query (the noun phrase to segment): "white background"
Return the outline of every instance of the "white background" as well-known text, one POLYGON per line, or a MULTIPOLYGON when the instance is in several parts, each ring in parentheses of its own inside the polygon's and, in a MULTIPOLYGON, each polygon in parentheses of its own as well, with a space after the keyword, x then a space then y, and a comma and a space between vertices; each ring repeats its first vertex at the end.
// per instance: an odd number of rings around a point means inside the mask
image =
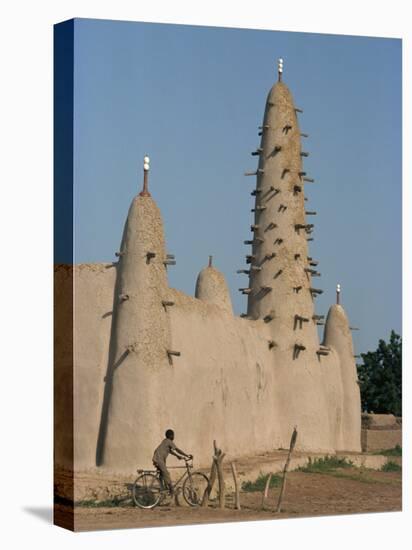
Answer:
POLYGON ((403 200, 404 222, 404 280, 412 280, 410 265, 410 192, 406 186, 410 181, 410 160, 411 26, 407 0, 363 0, 339 2, 314 0, 292 1, 212 1, 200 3, 180 0, 112 1, 95 0, 17 1, 2 4, 0 21, 1 59, 1 163, 0 227, 2 268, 0 272, 1 308, 0 462, 0 540, 4 547, 84 548, 92 546, 134 548, 139 545, 205 548, 275 546, 279 548, 368 548, 373 549, 406 548, 410 511, 408 422, 410 409, 407 402, 410 378, 405 370, 412 365, 405 335, 410 334, 410 292, 404 281, 404 448, 404 513, 398 513, 200 526, 144 529, 73 534, 51 525, 52 485, 52 103, 52 24, 73 17, 117 19, 347 34, 404 38, 404 189, 403 200))

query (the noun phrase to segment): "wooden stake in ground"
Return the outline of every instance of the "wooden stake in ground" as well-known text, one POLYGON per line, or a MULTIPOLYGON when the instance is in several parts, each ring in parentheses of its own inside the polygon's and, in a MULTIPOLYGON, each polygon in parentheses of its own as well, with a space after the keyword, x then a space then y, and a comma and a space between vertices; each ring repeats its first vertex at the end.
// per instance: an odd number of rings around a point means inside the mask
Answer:
POLYGON ((212 460, 212 464, 208 484, 203 495, 202 500, 201 506, 205 507, 207 506, 217 475, 219 486, 219 507, 224 508, 224 485, 222 468, 221 464, 223 459, 225 455, 221 450, 217 448, 216 441, 213 442, 214 450, 214 455, 212 460))
POLYGON ((296 441, 297 437, 297 427, 295 426, 291 437, 290 446, 287 459, 285 465, 283 472, 283 476, 281 490, 279 496, 276 513, 280 513, 281 509, 281 505, 284 493, 286 482, 286 477, 292 452, 295 446, 296 441))
POLYGON ((201 505, 202 507, 206 507, 208 504, 209 499, 215 482, 216 476, 216 465, 215 458, 213 455, 212 460, 212 462, 211 469, 209 477, 208 484, 204 492, 201 505))
POLYGON ((264 509, 264 505, 267 498, 271 480, 273 475, 274 474, 270 473, 267 478, 264 491, 262 495, 262 502, 261 506, 262 510, 264 509))
POLYGON ((241 509, 240 500, 240 492, 237 475, 236 465, 233 461, 231 464, 231 468, 234 481, 235 491, 235 507, 238 511, 239 510, 241 509))
POLYGON ((217 448, 215 440, 214 445, 215 452, 214 461, 215 459, 218 480, 219 500, 219 508, 225 508, 225 487, 223 473, 222 462, 225 455, 222 450, 217 448))

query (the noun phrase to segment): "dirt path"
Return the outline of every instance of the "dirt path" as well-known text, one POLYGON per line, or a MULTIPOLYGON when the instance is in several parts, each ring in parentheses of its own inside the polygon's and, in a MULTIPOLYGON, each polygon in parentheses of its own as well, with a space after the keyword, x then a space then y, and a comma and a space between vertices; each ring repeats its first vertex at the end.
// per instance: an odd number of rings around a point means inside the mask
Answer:
POLYGON ((207 508, 189 508, 185 506, 161 506, 151 510, 141 510, 133 506, 105 508, 96 508, 76 507, 75 514, 76 531, 109 529, 164 526, 188 524, 242 521, 357 513, 400 511, 402 505, 401 472, 390 472, 368 471, 360 475, 358 470, 347 469, 336 472, 338 477, 327 474, 312 474, 300 472, 290 472, 288 479, 282 514, 274 514, 279 488, 270 489, 266 510, 261 510, 261 493, 241 493, 242 511, 235 511, 231 495, 227 500, 227 509, 220 510, 211 505, 207 508))

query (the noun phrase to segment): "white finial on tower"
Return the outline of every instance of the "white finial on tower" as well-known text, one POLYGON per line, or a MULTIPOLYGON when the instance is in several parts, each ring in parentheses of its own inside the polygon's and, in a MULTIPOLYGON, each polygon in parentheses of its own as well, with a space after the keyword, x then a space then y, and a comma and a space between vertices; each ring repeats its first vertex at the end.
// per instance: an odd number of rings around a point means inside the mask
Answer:
POLYGON ((336 287, 336 302, 339 306, 340 302, 340 299, 341 285, 338 283, 336 287))
POLYGON ((279 82, 281 81, 283 70, 283 58, 279 58, 278 61, 278 78, 279 82))
POLYGON ((145 155, 143 160, 144 162, 143 166, 144 170, 144 178, 143 189, 140 193, 140 196, 150 196, 150 194, 148 191, 148 174, 150 167, 150 160, 149 156, 145 155))

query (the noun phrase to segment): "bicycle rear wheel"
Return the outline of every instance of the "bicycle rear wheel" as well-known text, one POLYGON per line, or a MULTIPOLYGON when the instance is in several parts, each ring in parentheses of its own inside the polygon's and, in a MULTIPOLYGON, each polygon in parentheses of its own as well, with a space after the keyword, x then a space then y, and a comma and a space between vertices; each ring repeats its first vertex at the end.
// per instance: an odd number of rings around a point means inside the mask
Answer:
POLYGON ((148 473, 142 473, 136 480, 133 486, 132 492, 134 504, 143 509, 148 509, 153 508, 158 504, 161 499, 162 494, 160 480, 156 475, 148 473))
POLYGON ((194 507, 199 506, 202 502, 204 494, 209 482, 208 477, 204 474, 200 472, 194 472, 189 475, 184 482, 182 490, 184 499, 190 506, 194 507))

